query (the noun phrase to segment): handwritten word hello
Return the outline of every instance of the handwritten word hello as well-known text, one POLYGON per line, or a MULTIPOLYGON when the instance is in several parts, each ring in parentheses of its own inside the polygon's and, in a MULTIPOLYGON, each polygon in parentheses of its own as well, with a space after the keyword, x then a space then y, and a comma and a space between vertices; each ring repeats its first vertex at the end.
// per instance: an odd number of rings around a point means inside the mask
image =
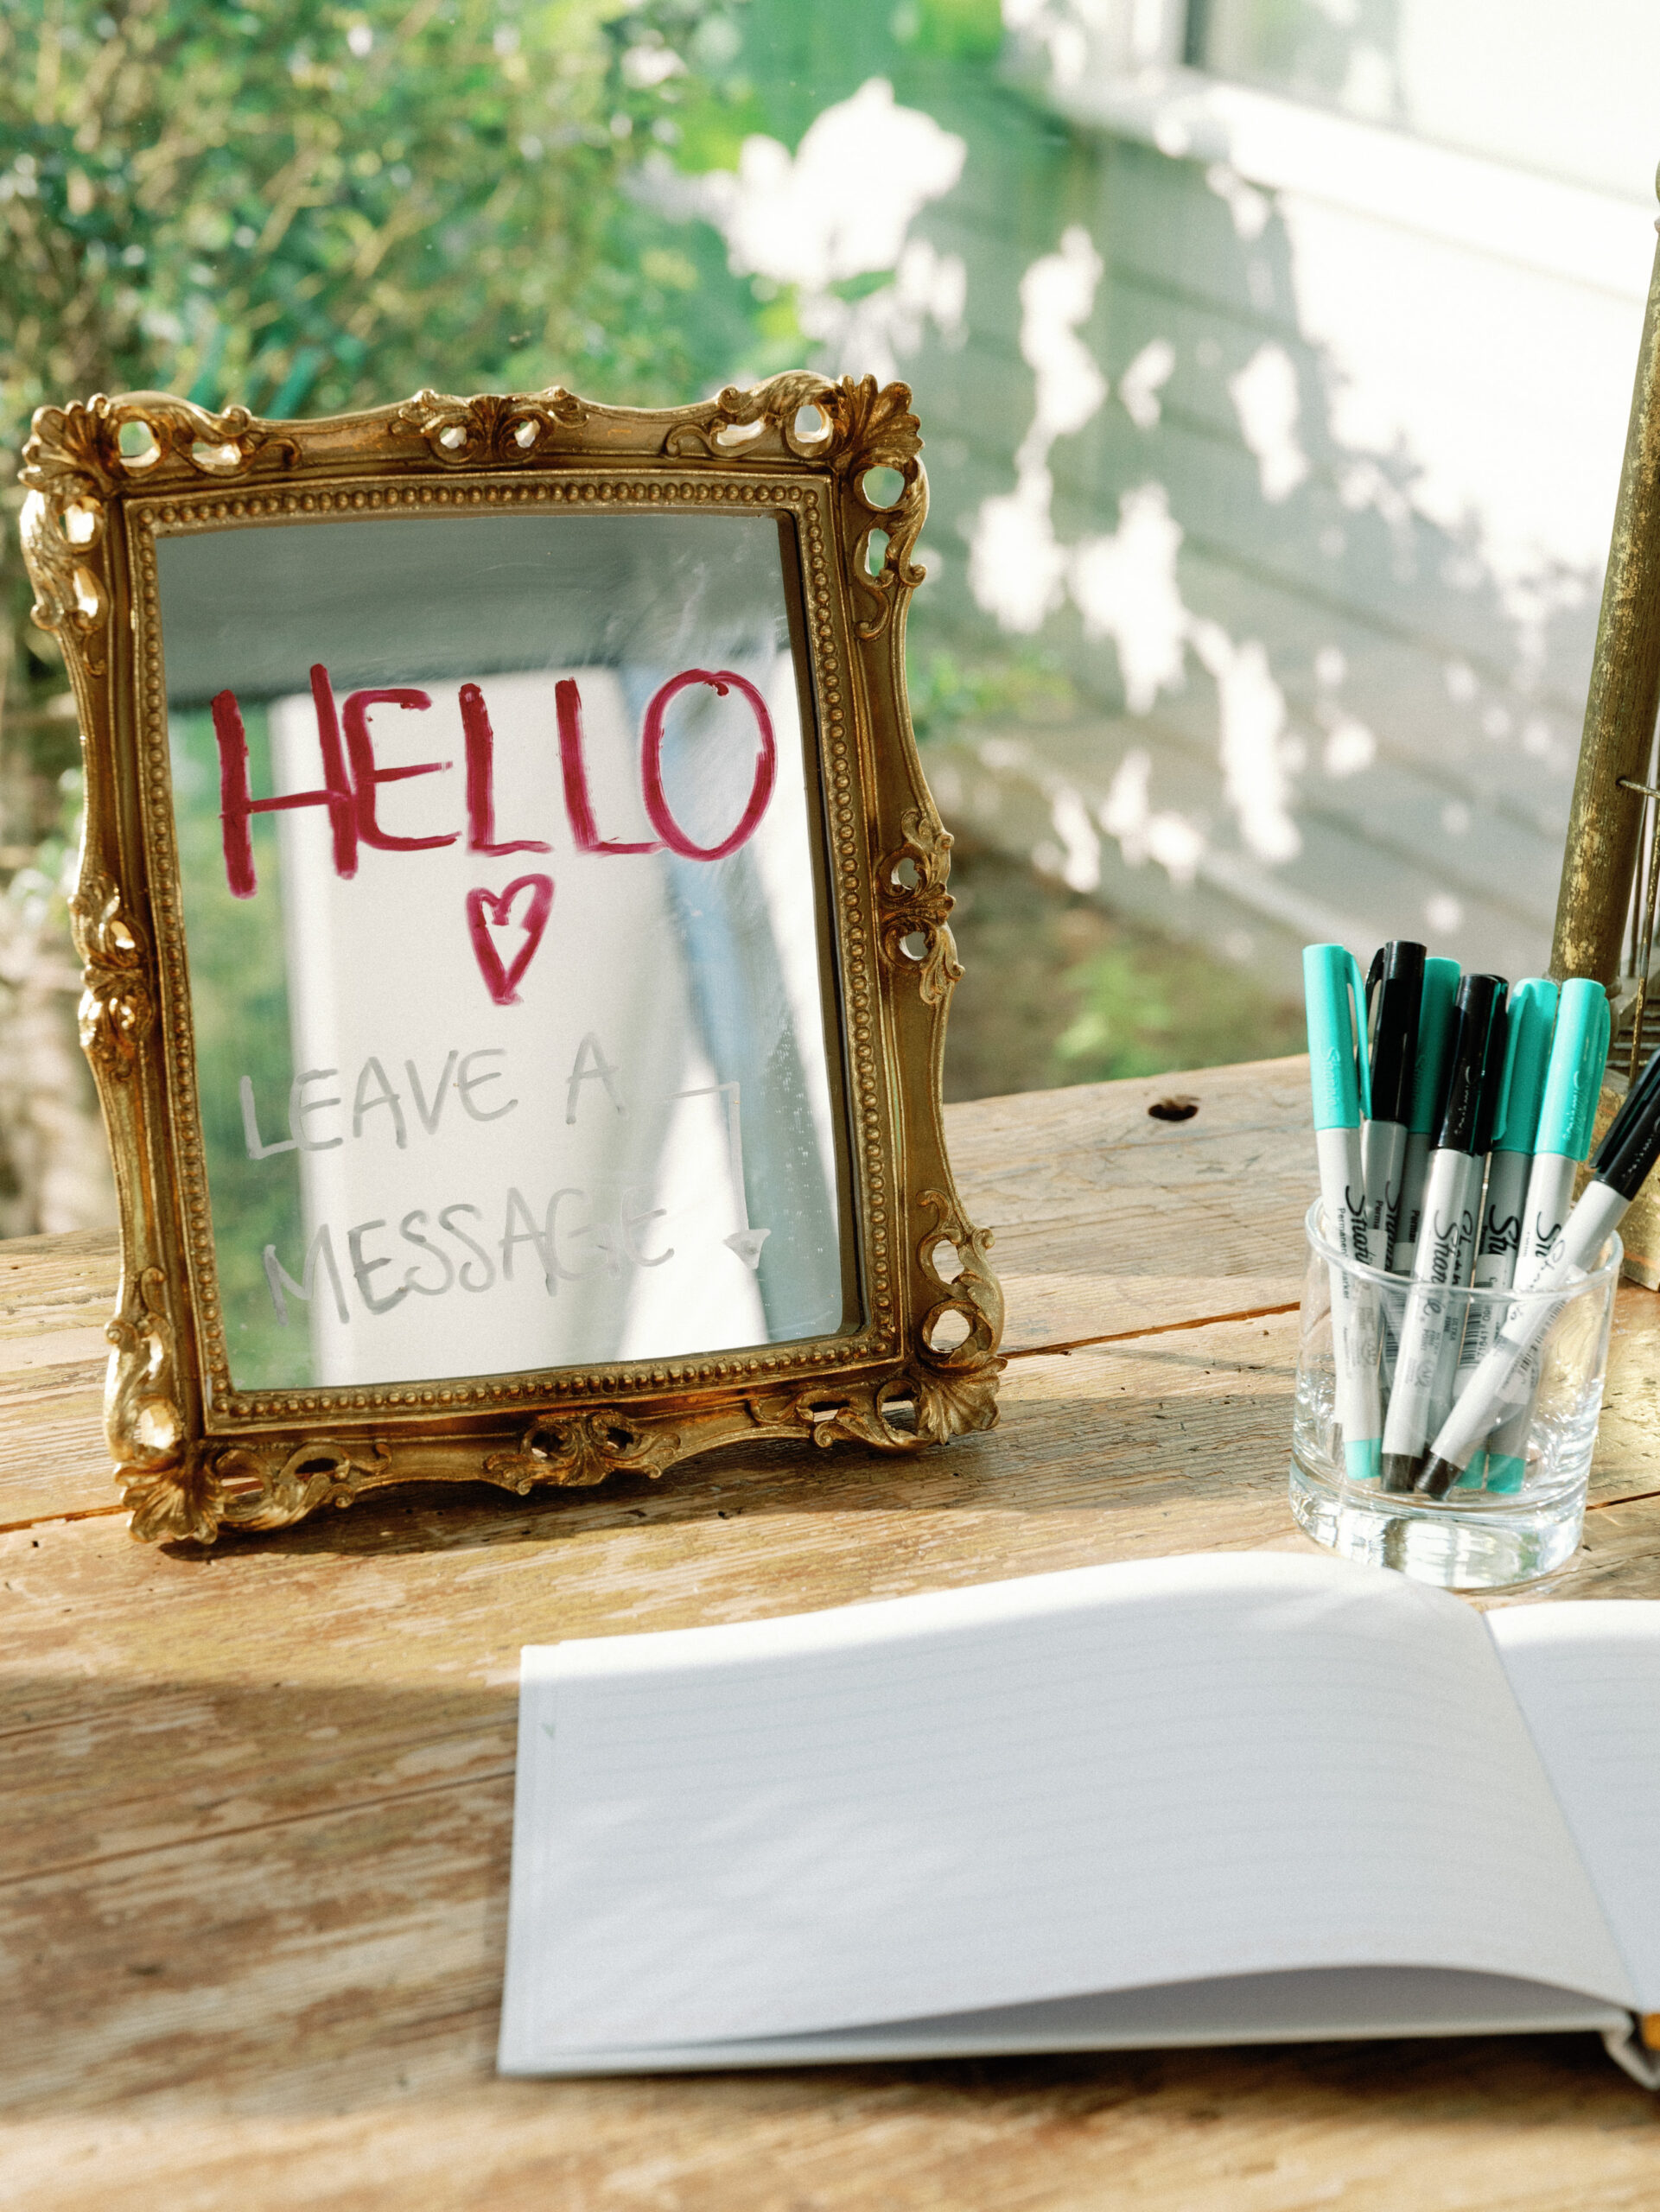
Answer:
MULTIPOLYGON (((569 678, 555 684, 555 706, 565 810, 578 853, 621 856, 670 850, 689 860, 712 863, 730 855, 753 836, 769 804, 776 776, 776 741, 766 702, 753 683, 735 671, 687 669, 668 680, 648 702, 641 730, 641 795, 656 837, 643 841, 613 840, 600 834, 588 783, 580 688, 569 678), (679 693, 691 686, 709 686, 722 697, 734 690, 747 702, 760 741, 749 797, 734 829, 714 845, 699 845, 673 814, 662 780, 662 753, 665 711, 679 693)), ((315 806, 328 810, 335 873, 344 880, 356 876, 360 849, 415 853, 459 842, 462 830, 419 837, 394 835, 378 818, 378 792, 383 785, 451 772, 453 762, 438 761, 387 767, 378 764, 368 715, 376 705, 422 712, 433 703, 426 690, 400 687, 353 690, 338 709, 326 666, 319 663, 309 671, 323 772, 321 788, 261 799, 251 797, 247 738, 235 692, 222 690, 210 702, 219 759, 223 852, 229 889, 239 899, 252 898, 258 887, 250 825, 253 816, 315 806)), ((497 839, 495 822, 493 734, 482 690, 471 682, 458 688, 465 746, 466 850, 491 856, 550 851, 548 842, 536 838, 497 839)), ((550 882, 539 877, 523 879, 502 895, 506 900, 523 885, 550 882)))

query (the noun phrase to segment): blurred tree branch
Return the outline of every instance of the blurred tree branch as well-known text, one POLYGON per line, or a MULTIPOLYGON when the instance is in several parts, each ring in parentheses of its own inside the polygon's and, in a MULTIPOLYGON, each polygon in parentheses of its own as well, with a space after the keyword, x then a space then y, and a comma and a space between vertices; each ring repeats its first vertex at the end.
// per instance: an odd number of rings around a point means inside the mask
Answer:
MULTIPOLYGON (((34 408, 101 390, 170 388, 213 407, 232 397, 266 414, 321 413, 383 400, 421 385, 567 380, 614 398, 682 397, 748 337, 748 296, 700 300, 708 268, 650 249, 655 222, 623 189, 638 153, 634 127, 713 96, 684 66, 644 89, 622 66, 635 43, 689 35, 711 11, 595 0, 10 0, 0 16, 0 461, 9 483, 34 408)), ((0 555, 16 620, 22 588, 10 529, 0 555)))
MULTIPOLYGON (((71 972, 60 901, 66 820, 78 797, 74 720, 52 707, 64 683, 56 643, 32 627, 16 528, 17 459, 35 408, 104 391, 169 388, 213 409, 233 398, 267 416, 326 413, 389 400, 430 383, 448 390, 526 389, 559 381, 614 401, 688 398, 748 367, 785 365, 756 358, 757 304, 712 231, 669 225, 626 189, 642 145, 678 143, 677 113, 736 114, 748 97, 683 59, 722 8, 715 0, 7 0, 0 13, 0 1060, 32 976, 71 972)), ((16 1109, 0 1096, 0 1234, 38 1224, 7 1191, 39 1179, 16 1166, 16 1109)))

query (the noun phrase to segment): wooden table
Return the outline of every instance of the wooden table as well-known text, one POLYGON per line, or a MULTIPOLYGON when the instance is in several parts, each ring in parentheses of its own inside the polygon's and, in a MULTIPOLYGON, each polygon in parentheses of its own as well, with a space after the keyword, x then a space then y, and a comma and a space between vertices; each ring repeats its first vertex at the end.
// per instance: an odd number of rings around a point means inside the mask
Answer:
MULTIPOLYGON (((1490 2208, 1650 2207, 1660 2194, 1660 2110, 1587 2037, 1027 2059, 632 2081, 500 2082, 491 2070, 506 1921, 517 1656, 521 1643, 726 1620, 1181 1548, 1299 1548, 1284 1495, 1303 1211, 1313 1176, 1302 1060, 961 1105, 949 1112, 953 1156, 973 1218, 993 1224, 1011 1313, 1002 1427, 913 1461, 759 1446, 707 1458, 665 1479, 507 1502, 497 1492, 411 1493, 210 1550, 135 1547, 115 1506, 96 1422, 102 1335, 115 1273, 111 1241, 92 1235, 0 1244, 0 1658, 6 1673, 0 1769, 0 2204, 48 2209, 397 2207, 406 2212, 1048 2212, 1048 2208, 1490 2208), (1148 1102, 1178 1090, 1201 1101, 1186 1123, 1149 1118, 1148 1102)), ((1659 1297, 1624 1290, 1585 1549, 1545 1594, 1660 1594, 1659 1297)))

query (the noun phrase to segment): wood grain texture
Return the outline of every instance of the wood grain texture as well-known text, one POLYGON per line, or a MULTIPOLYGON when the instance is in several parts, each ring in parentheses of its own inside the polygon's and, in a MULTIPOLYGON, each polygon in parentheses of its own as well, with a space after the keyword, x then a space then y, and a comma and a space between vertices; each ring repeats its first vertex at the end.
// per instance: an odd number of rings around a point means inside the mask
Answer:
POLYGON ((113 1311, 118 1271, 118 1241, 113 1231, 97 1230, 0 1242, 0 1528, 43 1515, 113 1506, 116 1497, 100 1425, 103 1382, 110 1347, 104 1331, 113 1311))
POLYGON ((1005 1349, 1013 1351, 1296 1302, 1304 1264, 1301 1221, 1317 1185, 1305 1058, 1299 1058, 957 1105, 945 1109, 952 1165, 972 1219, 994 1231, 993 1255, 1008 1303, 1005 1349), (1150 1116, 1148 1106, 1175 1093, 1198 1100, 1197 1114, 1180 1123, 1150 1116))
MULTIPOLYGON (((953 1148, 971 1210, 1002 1221, 1000 1255, 1024 1249, 1071 1352, 1032 1349, 1009 1364, 1001 1428, 913 1461, 759 1445, 696 1462, 666 1479, 512 1502, 476 1490, 389 1494, 282 1533, 200 1548, 136 1547, 117 1518, 47 1514, 0 1538, 0 2205, 67 2209, 496 2208, 512 2212, 1065 2212, 1103 2203, 1292 2212, 1316 2204, 1547 2212, 1651 2202, 1657 2108, 1586 2037, 999 2061, 631 2082, 499 2082, 491 2071, 505 1934, 517 1655, 521 1643, 746 1618, 1186 1548, 1301 1547, 1284 1499, 1296 1313, 1237 1318, 1242 1283, 1297 1297, 1306 1147, 1298 1062, 953 1109, 953 1148), (1148 1124, 1147 1096, 1179 1085, 1202 1097, 1193 1122, 1148 1124), (1054 1268, 1044 1223, 1070 1224, 1087 1265, 1054 1268), (1157 1264, 1171 1250, 1219 1255, 1211 1278, 1157 1264), (1154 1332, 1112 1343, 1126 1306, 1154 1332), (1101 1160, 1141 1148, 1145 1173, 1101 1160)), ((1563 1594, 1660 1593, 1660 1477, 1644 1421, 1660 1355, 1660 1297, 1623 1290, 1587 1548, 1555 1585, 1563 1594)), ((48 1342, 107 1294, 109 1250, 68 1253, 42 1239, 16 1265, 0 1343, 48 1342)), ((0 1406, 0 1448, 25 1458, 45 1397, 0 1406)), ((61 1411, 66 1451, 97 1456, 96 1426, 61 1411)))
MULTIPOLYGON (((971 1219, 995 1230, 994 1255, 1008 1302, 1005 1350, 1017 1352, 1295 1303, 1302 1269, 1300 1222, 1315 1183, 1305 1059, 1301 1058, 955 1105, 945 1109, 951 1161, 971 1219), (1196 1116, 1179 1124, 1149 1116, 1148 1105, 1179 1090, 1200 1101, 1196 1116)), ((112 1232, 0 1243, 0 1528, 72 1511, 115 1510, 116 1497, 98 1423, 108 1347, 102 1331, 113 1309, 119 1257, 112 1232)))

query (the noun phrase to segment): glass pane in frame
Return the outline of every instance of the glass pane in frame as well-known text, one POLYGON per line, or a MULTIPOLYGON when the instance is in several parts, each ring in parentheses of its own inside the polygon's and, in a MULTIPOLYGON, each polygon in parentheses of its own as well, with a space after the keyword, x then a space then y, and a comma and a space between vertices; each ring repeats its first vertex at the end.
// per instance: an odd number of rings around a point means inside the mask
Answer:
POLYGON ((162 539, 157 549, 179 863, 219 1300, 234 1388, 378 1384, 659 1358, 820 1338, 858 1326, 821 829, 795 601, 793 525, 766 515, 581 512, 328 519, 162 539))

